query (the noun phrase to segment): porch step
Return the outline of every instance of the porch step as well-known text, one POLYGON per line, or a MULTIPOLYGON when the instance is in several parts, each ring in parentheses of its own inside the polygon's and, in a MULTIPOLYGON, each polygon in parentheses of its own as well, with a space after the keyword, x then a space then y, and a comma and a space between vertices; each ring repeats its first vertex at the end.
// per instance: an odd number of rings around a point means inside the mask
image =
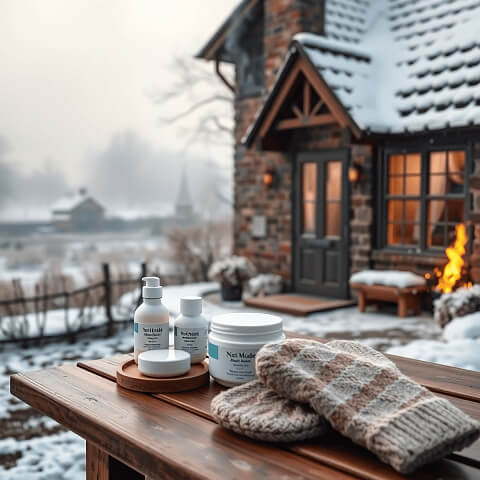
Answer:
POLYGON ((304 316, 312 313, 346 307, 356 305, 356 300, 351 300, 335 299, 329 298, 315 297, 297 294, 281 294, 279 295, 272 295, 261 297, 254 297, 244 300, 245 305, 252 307, 280 312, 298 316, 304 316))

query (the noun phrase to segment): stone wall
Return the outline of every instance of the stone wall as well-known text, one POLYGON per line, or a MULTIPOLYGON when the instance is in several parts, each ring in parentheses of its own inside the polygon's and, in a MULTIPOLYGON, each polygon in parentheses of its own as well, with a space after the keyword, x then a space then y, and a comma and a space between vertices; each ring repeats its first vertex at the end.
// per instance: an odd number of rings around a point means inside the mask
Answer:
POLYGON ((372 240, 374 215, 373 194, 373 177, 372 173, 373 163, 373 148, 368 145, 352 145, 351 154, 351 165, 359 168, 361 173, 359 182, 351 184, 351 195, 350 234, 351 238, 350 247, 350 261, 351 273, 367 269, 371 267, 371 256, 373 244, 372 240))
POLYGON ((324 33, 324 0, 265 0, 264 5, 265 20, 264 45, 265 86, 268 91, 271 88, 275 81, 276 76, 280 68, 284 63, 289 45, 293 37, 296 33, 303 32, 315 33, 320 35, 324 33))
POLYGON ((473 233, 473 238, 471 262, 471 276, 474 283, 480 283, 480 143, 475 143, 473 150, 473 163, 474 169, 473 174, 470 178, 471 187, 471 191, 473 198, 473 208, 471 216, 473 233))
MULTIPOLYGON (((235 213, 234 244, 235 254, 248 256, 261 272, 268 272, 280 274, 289 286, 291 279, 292 251, 292 187, 293 157, 284 153, 261 152, 238 145, 235 157, 235 213), (255 238, 252 233, 252 219, 254 215, 265 215, 267 230, 265 238, 255 238), (273 189, 266 189, 263 184, 263 174, 267 168, 274 168, 279 179, 278 183, 273 189)), ((351 208, 350 212, 351 240, 350 244, 351 266, 354 271, 369 267, 372 244, 372 188, 370 174, 372 159, 372 150, 370 146, 350 144, 350 135, 338 125, 297 130, 291 135, 290 142, 295 151, 310 151, 346 147, 351 149, 352 162, 360 166, 365 174, 359 183, 351 186, 351 208)))
POLYGON ((264 0, 264 65, 265 81, 264 96, 237 97, 234 106, 235 125, 234 138, 235 143, 234 156, 234 253, 249 257, 261 272, 271 272, 280 274, 289 284, 291 264, 291 217, 292 211, 291 194, 292 164, 287 154, 257 151, 255 146, 247 150, 241 141, 262 105, 266 95, 273 84, 279 69, 285 60, 292 37, 298 32, 305 31, 322 34, 324 29, 324 0, 264 0), (264 215, 266 219, 266 236, 262 238, 254 238, 252 234, 252 219, 253 215, 264 215), (266 189, 263 183, 263 174, 268 168, 274 168, 278 177, 278 184, 272 189, 266 189))

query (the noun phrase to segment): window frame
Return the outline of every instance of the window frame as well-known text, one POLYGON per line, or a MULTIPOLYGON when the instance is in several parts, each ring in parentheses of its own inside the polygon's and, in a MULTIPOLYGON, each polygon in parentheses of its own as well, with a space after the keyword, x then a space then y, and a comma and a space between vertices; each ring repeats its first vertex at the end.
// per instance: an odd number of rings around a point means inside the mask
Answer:
MULTIPOLYGON (((379 152, 380 166, 378 188, 379 195, 378 210, 379 227, 378 238, 379 247, 386 252, 411 254, 412 253, 421 254, 426 253, 433 256, 445 256, 445 247, 427 247, 427 204, 429 200, 438 198, 442 200, 449 198, 464 198, 464 221, 467 221, 472 204, 469 178, 472 172, 472 146, 468 143, 452 143, 430 142, 430 144, 413 144, 407 147, 389 146, 379 152), (389 159, 391 155, 407 155, 409 154, 419 154, 421 158, 420 185, 420 193, 419 197, 420 205, 420 240, 418 245, 388 245, 387 240, 388 214, 388 200, 390 196, 388 192, 389 181, 388 168, 389 159), (455 151, 465 151, 465 158, 464 191, 463 195, 457 194, 453 196, 432 196, 428 193, 429 183, 429 158, 431 152, 455 151)), ((408 196, 404 197, 408 201, 408 196)))

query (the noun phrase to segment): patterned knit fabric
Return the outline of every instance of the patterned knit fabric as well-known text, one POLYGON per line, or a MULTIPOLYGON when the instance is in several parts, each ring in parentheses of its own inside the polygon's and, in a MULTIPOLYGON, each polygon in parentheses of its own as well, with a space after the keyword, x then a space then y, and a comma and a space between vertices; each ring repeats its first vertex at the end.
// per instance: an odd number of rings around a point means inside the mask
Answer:
MULTIPOLYGON (((240 434, 259 440, 275 442, 287 442, 312 438, 323 434, 329 427, 328 423, 307 405, 292 401, 280 396, 257 380, 255 380, 226 391, 218 395, 212 400, 211 407, 212 414, 219 424, 240 434)), ((381 354, 372 349, 353 342, 335 342, 329 343, 345 351, 361 353, 377 363, 396 368, 394 364, 381 354)), ((315 345, 319 342, 311 342, 305 341, 305 344, 315 345)))
POLYGON ((329 428, 327 422, 307 405, 298 403, 281 397, 257 380, 255 380, 226 391, 216 396, 211 402, 211 412, 215 419, 223 426, 238 433, 257 440, 276 442, 287 442, 312 438, 322 434, 329 428))
POLYGON ((480 425, 445 399, 438 397, 405 376, 387 359, 379 353, 365 355, 366 350, 373 350, 351 342, 332 342, 325 344, 297 339, 292 339, 264 346, 258 353, 256 359, 257 374, 260 381, 282 396, 301 403, 307 403, 320 415, 324 416, 334 429, 368 449, 399 472, 409 473, 420 466, 468 446, 480 436, 480 425))

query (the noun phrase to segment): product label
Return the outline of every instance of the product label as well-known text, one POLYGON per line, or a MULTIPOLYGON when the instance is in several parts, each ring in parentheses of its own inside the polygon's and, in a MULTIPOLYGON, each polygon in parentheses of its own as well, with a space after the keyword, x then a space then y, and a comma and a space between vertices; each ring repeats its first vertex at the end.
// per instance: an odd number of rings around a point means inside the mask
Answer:
POLYGON ((187 328, 174 326, 174 337, 175 349, 186 351, 192 355, 199 354, 205 354, 207 349, 208 330, 206 327, 198 328, 187 328))
POLYGON ((256 377, 255 366, 255 360, 257 349, 241 348, 226 348, 209 342, 208 348, 209 354, 209 367, 211 375, 220 379, 233 382, 244 382, 252 380, 256 377))
POLYGON ((168 349, 169 345, 169 327, 168 323, 156 324, 146 324, 138 322, 134 322, 134 349, 140 351, 160 349, 168 349))

